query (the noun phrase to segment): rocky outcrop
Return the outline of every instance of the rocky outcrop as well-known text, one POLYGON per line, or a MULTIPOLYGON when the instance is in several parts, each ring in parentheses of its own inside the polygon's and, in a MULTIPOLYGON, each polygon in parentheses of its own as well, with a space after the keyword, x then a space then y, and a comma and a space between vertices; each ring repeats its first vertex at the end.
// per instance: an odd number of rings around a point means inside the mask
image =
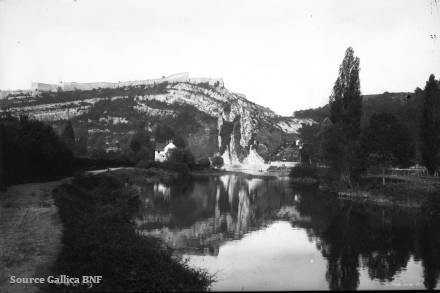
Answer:
POLYGON ((301 123, 314 123, 306 119, 300 119, 278 116, 271 110, 251 102, 242 94, 234 93, 225 88, 222 79, 191 78, 186 74, 179 74, 162 79, 117 83, 78 84, 74 83, 64 83, 66 91, 52 86, 34 84, 33 92, 24 92, 22 96, 13 95, 0 100, 1 109, 17 116, 23 114, 50 123, 56 127, 66 120, 71 120, 76 131, 89 133, 88 144, 89 149, 107 148, 117 144, 120 149, 126 148, 131 134, 143 123, 157 124, 162 123, 171 126, 177 134, 183 137, 196 156, 211 156, 217 153, 226 157, 232 162, 240 162, 248 155, 251 144, 266 161, 284 143, 296 135, 301 123))

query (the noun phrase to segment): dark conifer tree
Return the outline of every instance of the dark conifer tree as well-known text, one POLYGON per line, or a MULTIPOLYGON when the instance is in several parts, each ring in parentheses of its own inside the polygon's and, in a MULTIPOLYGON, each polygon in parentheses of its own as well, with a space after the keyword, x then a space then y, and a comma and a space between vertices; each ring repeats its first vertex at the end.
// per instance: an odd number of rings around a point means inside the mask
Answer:
POLYGON ((422 140, 422 160, 429 173, 432 174, 439 168, 440 162, 440 90, 438 82, 435 80, 435 76, 431 74, 427 82, 425 87, 424 100, 422 112, 421 138, 422 140))

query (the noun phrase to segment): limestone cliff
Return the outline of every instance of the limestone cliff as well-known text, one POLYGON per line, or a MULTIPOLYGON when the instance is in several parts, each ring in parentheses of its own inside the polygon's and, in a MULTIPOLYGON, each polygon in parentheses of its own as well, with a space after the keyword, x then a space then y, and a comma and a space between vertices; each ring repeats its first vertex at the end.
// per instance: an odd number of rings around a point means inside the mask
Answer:
POLYGON ((226 153, 234 161, 242 161, 252 144, 263 158, 270 159, 279 147, 289 141, 294 141, 301 123, 313 123, 305 119, 298 119, 276 115, 273 111, 247 100, 244 95, 232 92, 225 88, 222 79, 196 78, 189 78, 186 73, 161 79, 119 83, 90 83, 84 84, 64 83, 65 90, 59 86, 55 91, 55 85, 44 85, 34 84, 32 90, 16 93, 0 100, 1 111, 17 115, 23 114, 50 123, 56 128, 61 127, 66 120, 71 120, 76 133, 87 133, 88 137, 87 142, 89 151, 99 149, 122 150, 128 146, 131 135, 143 124, 166 124, 182 137, 197 157, 226 153))

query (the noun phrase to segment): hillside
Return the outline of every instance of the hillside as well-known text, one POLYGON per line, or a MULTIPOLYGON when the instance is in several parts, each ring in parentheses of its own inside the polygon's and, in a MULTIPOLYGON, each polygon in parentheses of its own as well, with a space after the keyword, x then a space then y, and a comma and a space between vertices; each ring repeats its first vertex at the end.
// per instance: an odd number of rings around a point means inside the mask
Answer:
MULTIPOLYGON (((419 136, 418 135, 421 116, 420 118, 422 103, 423 91, 416 93, 403 92, 391 93, 386 92, 381 94, 369 95, 363 95, 363 104, 361 121, 363 126, 367 124, 372 114, 385 112, 390 113, 396 116, 398 120, 402 122, 410 131, 412 137, 416 142, 419 136)), ((313 109, 295 111, 293 116, 297 118, 306 119, 313 119, 316 121, 320 122, 329 115, 329 104, 325 105, 325 106, 313 109)))
POLYGON ((280 146, 290 143, 297 137, 297 131, 302 123, 314 123, 310 120, 279 116, 269 109, 256 104, 246 99, 244 95, 232 92, 225 88, 221 79, 189 79, 185 74, 183 78, 172 77, 163 79, 121 83, 120 84, 102 83, 98 84, 109 87, 93 87, 94 84, 80 84, 70 83, 63 88, 45 84, 33 84, 36 88, 7 96, 0 101, 1 112, 8 112, 14 116, 25 115, 47 122, 59 131, 65 124, 67 120, 71 120, 74 128, 76 139, 87 142, 88 153, 101 150, 112 150, 120 153, 127 149, 132 135, 137 131, 146 127, 154 128, 159 125, 166 125, 172 128, 174 132, 184 139, 186 144, 197 157, 211 156, 218 152, 222 153, 228 149, 240 159, 248 153, 250 144, 255 144, 259 153, 266 159, 274 158, 280 146))

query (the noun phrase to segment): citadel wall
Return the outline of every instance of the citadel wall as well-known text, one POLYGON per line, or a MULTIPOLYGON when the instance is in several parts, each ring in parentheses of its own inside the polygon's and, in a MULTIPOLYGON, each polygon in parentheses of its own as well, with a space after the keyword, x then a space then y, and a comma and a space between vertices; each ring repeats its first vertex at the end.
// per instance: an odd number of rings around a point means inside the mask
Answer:
POLYGON ((127 86, 149 85, 153 85, 158 84, 165 82, 186 82, 196 84, 203 83, 207 83, 211 86, 217 86, 224 87, 223 79, 219 78, 214 79, 210 78, 190 78, 188 72, 184 72, 156 79, 152 79, 129 81, 113 83, 111 82, 82 83, 72 82, 61 82, 57 84, 50 84, 35 82, 31 83, 31 88, 34 92, 51 91, 56 91, 60 89, 64 91, 81 90, 90 90, 100 88, 115 88, 127 86))

